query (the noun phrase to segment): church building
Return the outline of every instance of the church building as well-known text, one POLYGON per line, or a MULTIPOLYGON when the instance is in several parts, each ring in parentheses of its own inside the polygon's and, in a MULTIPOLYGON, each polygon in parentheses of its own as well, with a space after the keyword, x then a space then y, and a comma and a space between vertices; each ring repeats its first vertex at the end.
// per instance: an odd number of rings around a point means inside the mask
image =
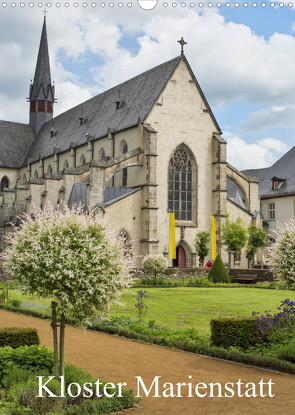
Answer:
MULTIPOLYGON (((0 120, 0 249, 5 248, 4 235, 22 212, 32 213, 34 205, 44 208, 48 202, 56 206, 62 200, 71 206, 80 202, 88 209, 94 208, 111 217, 118 235, 123 235, 131 246, 137 267, 141 267, 142 259, 146 254, 160 254, 167 258, 169 266, 190 267, 199 265, 194 242, 198 231, 211 231, 211 215, 215 216, 217 239, 217 250, 227 262, 227 255, 222 248, 220 230, 227 211, 232 221, 241 216, 244 226, 252 224, 261 226, 260 204, 258 193, 258 180, 239 171, 226 162, 226 142, 222 137, 222 132, 190 66, 183 52, 184 40, 180 40, 181 48, 180 55, 84 102, 59 115, 54 118, 55 90, 51 77, 45 17, 43 26, 34 79, 30 87, 29 100, 29 125, 0 120), (173 261, 168 256, 168 212, 175 212, 177 259, 173 261)), ((240 266, 246 266, 247 261, 243 251, 240 260, 240 266)))

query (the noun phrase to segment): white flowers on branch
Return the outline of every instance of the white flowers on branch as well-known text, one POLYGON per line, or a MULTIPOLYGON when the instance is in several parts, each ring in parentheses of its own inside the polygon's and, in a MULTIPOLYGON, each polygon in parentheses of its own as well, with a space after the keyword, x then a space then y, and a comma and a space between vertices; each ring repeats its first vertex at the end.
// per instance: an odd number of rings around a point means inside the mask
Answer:
POLYGON ((291 289, 295 290, 295 219, 293 216, 290 220, 283 224, 278 224, 274 234, 274 242, 269 246, 267 250, 268 258, 268 262, 275 277, 282 282, 283 282, 291 289))
POLYGON ((132 282, 128 272, 130 264, 130 259, 126 254, 126 247, 123 241, 117 238, 110 223, 101 216, 83 212, 81 208, 69 210, 65 204, 62 209, 49 206, 44 211, 36 210, 33 216, 23 215, 21 224, 8 237, 9 246, 4 255, 7 270, 20 282, 25 292, 47 298, 54 298, 61 312, 73 315, 81 325, 89 324, 91 318, 95 317, 99 311, 105 310, 111 302, 117 302, 122 292, 130 286, 132 282))

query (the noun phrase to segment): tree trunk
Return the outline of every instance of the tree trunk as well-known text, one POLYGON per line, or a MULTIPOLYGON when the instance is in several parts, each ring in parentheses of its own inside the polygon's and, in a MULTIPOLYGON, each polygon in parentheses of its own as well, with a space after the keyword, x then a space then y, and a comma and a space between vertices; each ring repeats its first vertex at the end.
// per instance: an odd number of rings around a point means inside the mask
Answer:
POLYGON ((54 361, 56 376, 58 373, 58 345, 57 326, 57 318, 56 313, 57 303, 53 301, 52 302, 51 304, 52 308, 52 322, 51 324, 53 332, 53 336, 54 352, 54 361))
POLYGON ((231 265, 231 251, 228 251, 228 273, 230 273, 231 265))
POLYGON ((65 330, 65 313, 63 312, 61 313, 60 328, 60 369, 60 376, 64 376, 64 348, 65 330))
POLYGON ((9 291, 9 283, 7 280, 6 287, 6 303, 8 303, 9 291))

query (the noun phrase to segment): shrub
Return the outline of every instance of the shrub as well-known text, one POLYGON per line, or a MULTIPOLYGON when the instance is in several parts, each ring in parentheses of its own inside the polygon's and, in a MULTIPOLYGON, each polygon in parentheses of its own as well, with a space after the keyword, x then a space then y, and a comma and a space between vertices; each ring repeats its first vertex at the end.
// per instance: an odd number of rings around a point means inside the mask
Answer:
POLYGON ((255 316, 257 324, 256 326, 266 338, 273 343, 286 343, 290 341, 294 335, 295 321, 295 302, 286 299, 282 300, 280 306, 277 307, 278 312, 271 314, 271 310, 265 311, 263 315, 258 312, 253 311, 252 316, 255 316))
POLYGON ((43 346, 39 346, 35 345, 33 346, 22 346, 15 349, 8 346, 0 348, 0 388, 2 385, 2 380, 4 376, 10 372, 12 368, 16 367, 20 367, 37 372, 41 370, 47 370, 53 373, 54 363, 54 359, 52 350, 48 350, 43 346))
POLYGON ((156 277, 158 273, 163 273, 167 268, 167 263, 163 256, 152 255, 146 256, 143 261, 143 268, 146 274, 153 274, 155 278, 156 277))
MULTIPOLYGON (((82 394, 74 398, 69 396, 66 391, 64 399, 60 397, 61 384, 58 378, 52 379, 49 386, 50 389, 58 398, 49 397, 44 390, 42 399, 38 398, 38 380, 35 376, 45 376, 45 381, 49 375, 49 371, 43 370, 38 371, 37 375, 31 371, 18 368, 14 368, 8 375, 5 375, 2 382, 6 389, 5 412, 6 415, 21 415, 28 414, 32 415, 41 414, 85 415, 100 414, 106 414, 115 411, 126 409, 134 406, 134 398, 131 391, 122 390, 122 397, 118 398, 116 392, 114 396, 110 398, 103 396, 98 400, 94 393, 92 397, 85 399, 82 394)), ((65 365, 65 391, 70 383, 77 383, 81 386, 86 383, 95 383, 97 379, 94 379, 91 375, 79 368, 73 365, 65 365)), ((100 384, 105 385, 105 382, 100 379, 100 384)))
POLYGON ((220 256, 218 254, 210 270, 208 275, 208 279, 216 283, 216 282, 229 283, 229 278, 228 273, 220 256))
POLYGON ((237 347, 243 350, 262 342, 263 341, 262 337, 259 332, 256 328, 256 320, 253 318, 226 318, 222 319, 213 319, 210 324, 211 328, 211 345, 218 347, 222 347, 228 349, 231 347, 237 347))
POLYGON ((295 344, 293 343, 281 347, 278 351, 278 357, 279 359, 288 361, 292 363, 295 363, 295 344))
POLYGON ((39 337, 36 329, 30 328, 21 328, 13 327, 11 328, 4 328, 0 329, 0 347, 9 346, 13 348, 18 348, 16 347, 24 346, 39 345, 40 343, 39 337))

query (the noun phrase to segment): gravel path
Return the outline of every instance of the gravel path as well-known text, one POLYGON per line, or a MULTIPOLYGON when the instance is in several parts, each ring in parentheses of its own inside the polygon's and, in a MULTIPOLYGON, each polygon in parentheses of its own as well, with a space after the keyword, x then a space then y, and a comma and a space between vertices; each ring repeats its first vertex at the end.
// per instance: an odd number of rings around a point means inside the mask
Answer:
MULTIPOLYGON (((237 397, 237 389, 233 398, 219 397, 209 397, 209 389, 206 397, 154 397, 143 397, 141 403, 143 409, 133 410, 129 412, 140 415, 198 415, 204 414, 233 415, 245 414, 250 415, 270 415, 280 413, 294 412, 295 406, 295 377, 258 369, 184 352, 141 343, 98 332, 85 331, 67 325, 66 331, 65 356, 68 362, 76 365, 88 371, 96 378, 101 378, 115 383, 122 382, 127 382, 129 388, 137 392, 137 380, 134 376, 141 376, 148 389, 155 376, 161 376, 160 385, 166 382, 177 383, 190 381, 195 385, 201 382, 208 384, 212 382, 219 382, 223 389, 222 394, 226 393, 223 386, 228 382, 252 382, 256 384, 256 394, 260 392, 258 382, 267 382, 271 379, 274 384, 272 388, 273 397, 237 397)), ((37 328, 43 346, 52 347, 52 333, 49 321, 0 310, 0 327, 17 326, 37 328)), ((268 385, 263 385, 263 393, 268 394, 268 385)), ((188 395, 188 388, 184 386, 183 391, 184 396, 188 395)), ((218 396, 217 385, 214 389, 214 395, 218 396)), ((199 393, 203 394, 206 390, 199 388, 199 393)), ((160 395, 163 390, 160 386, 160 395)), ((242 394, 246 391, 242 388, 242 394)))

